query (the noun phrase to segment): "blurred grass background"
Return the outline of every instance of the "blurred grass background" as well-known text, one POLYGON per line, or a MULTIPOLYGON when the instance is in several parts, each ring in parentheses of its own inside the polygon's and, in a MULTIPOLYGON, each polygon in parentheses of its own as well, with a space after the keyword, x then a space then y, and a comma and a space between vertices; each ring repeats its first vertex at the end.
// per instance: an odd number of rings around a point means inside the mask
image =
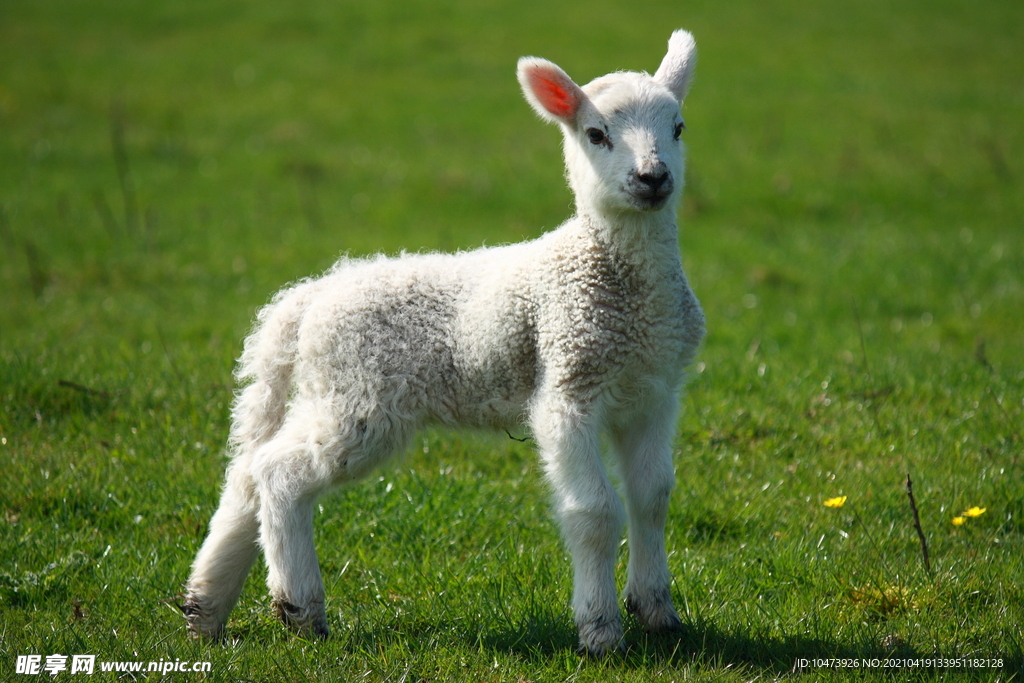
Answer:
POLYGON ((974 672, 984 679, 1020 675, 1024 564, 1021 533, 1024 310, 1024 7, 1018 3, 914 2, 565 3, 503 2, 72 2, 0 1, 0 411, 3 529, 0 564, 0 668, 26 652, 97 652, 103 659, 213 659, 215 680, 318 677, 425 680, 665 680, 683 677, 745 680, 785 673, 795 657, 898 652, 1003 657, 1011 668, 974 672), (514 77, 515 60, 526 53, 552 58, 580 83, 615 69, 655 70, 676 27, 694 31, 700 54, 696 81, 684 109, 689 164, 679 239, 689 277, 706 310, 709 330, 682 417, 670 536, 676 600, 690 629, 679 641, 651 642, 633 628, 631 654, 612 663, 582 663, 573 656, 568 573, 529 446, 490 436, 429 432, 414 456, 379 480, 325 498, 317 529, 336 639, 322 645, 295 641, 270 620, 258 568, 232 621, 233 649, 192 644, 168 600, 178 591, 216 502, 232 387, 230 372, 255 309, 284 283, 324 270, 339 254, 465 249, 535 237, 570 215, 556 129, 541 124, 523 102, 514 77), (924 574, 901 482, 912 471, 935 572, 924 574), (957 528, 950 518, 973 504, 988 510, 957 528), (849 507, 827 511, 819 501, 845 492, 849 507))

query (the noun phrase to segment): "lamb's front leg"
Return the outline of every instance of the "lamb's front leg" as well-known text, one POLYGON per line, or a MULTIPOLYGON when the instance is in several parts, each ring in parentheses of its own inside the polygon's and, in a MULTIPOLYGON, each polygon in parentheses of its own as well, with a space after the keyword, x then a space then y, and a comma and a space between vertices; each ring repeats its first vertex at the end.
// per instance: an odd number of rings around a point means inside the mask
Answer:
POLYGON ((680 629, 681 622, 672 603, 670 588, 671 578, 668 567, 664 535, 670 496, 675 481, 671 447, 677 413, 677 402, 674 397, 647 412, 638 413, 615 430, 614 439, 624 482, 629 525, 628 534, 629 555, 627 584, 624 593, 626 607, 647 631, 660 632, 680 629))
POLYGON ((623 632, 621 616, 617 601, 614 572, 617 548, 624 522, 624 511, 620 500, 608 478, 601 458, 597 429, 575 410, 550 405, 535 415, 533 427, 548 477, 554 490, 557 517, 574 566, 573 608, 582 651, 598 657, 621 647, 623 632))

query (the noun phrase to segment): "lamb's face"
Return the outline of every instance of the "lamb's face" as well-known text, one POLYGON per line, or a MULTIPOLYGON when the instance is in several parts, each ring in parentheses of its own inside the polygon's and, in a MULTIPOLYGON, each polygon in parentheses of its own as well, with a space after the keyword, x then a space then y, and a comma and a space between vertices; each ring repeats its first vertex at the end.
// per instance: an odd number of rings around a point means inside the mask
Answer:
POLYGON ((542 118, 560 125, 564 133, 567 174, 581 211, 595 210, 606 213, 673 211, 682 184, 684 167, 681 135, 683 124, 680 108, 692 78, 696 55, 693 36, 679 29, 670 36, 668 51, 655 74, 620 72, 601 77, 582 88, 554 63, 539 58, 525 57, 519 60, 518 77, 528 101, 542 118))
POLYGON ((572 125, 563 125, 568 176, 579 203, 607 212, 652 212, 674 207, 683 184, 684 159, 681 135, 684 127, 678 101, 668 89, 645 74, 619 73, 596 79, 582 89, 587 96, 572 125))

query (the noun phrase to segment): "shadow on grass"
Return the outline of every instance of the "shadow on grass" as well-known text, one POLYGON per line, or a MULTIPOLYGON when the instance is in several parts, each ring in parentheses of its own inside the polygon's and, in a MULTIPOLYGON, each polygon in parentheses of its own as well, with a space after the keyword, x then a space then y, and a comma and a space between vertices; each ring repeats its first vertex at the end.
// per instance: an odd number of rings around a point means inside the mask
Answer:
MULTIPOLYGON (((646 634, 629 618, 625 639, 627 646, 624 652, 594 663, 604 668, 635 671, 662 669, 666 667, 740 670, 775 677, 793 673, 810 673, 840 666, 823 664, 821 660, 844 660, 861 674, 876 668, 916 680, 940 677, 945 669, 973 670, 975 674, 1007 673, 1007 680, 1017 680, 1024 668, 1022 652, 1011 654, 986 653, 977 655, 943 652, 926 652, 897 643, 885 648, 882 644, 848 644, 800 636, 778 638, 740 632, 727 632, 707 623, 685 625, 680 631, 667 634, 646 634), (973 656, 1001 660, 1002 666, 964 665, 973 656), (941 659, 961 662, 944 666, 926 665, 925 660, 941 659)), ((454 641, 472 651, 481 650, 496 655, 506 655, 527 664, 542 667, 552 660, 577 655, 577 633, 565 613, 554 613, 528 618, 512 628, 481 629, 479 623, 462 623, 431 619, 401 619, 381 627, 336 629, 329 640, 348 653, 401 652, 405 668, 400 677, 406 680, 431 680, 431 676, 411 676, 420 652, 449 650, 454 641)), ((246 626, 235 624, 233 639, 257 643, 260 648, 294 642, 294 638, 274 620, 264 615, 246 626)))
MULTIPOLYGON (((923 652, 900 643, 886 648, 881 645, 855 645, 798 636, 785 638, 765 637, 743 633, 727 633, 710 624, 687 624, 680 631, 666 634, 647 634, 633 623, 626 631, 626 651, 608 664, 629 669, 644 669, 654 666, 700 665, 710 668, 740 667, 775 676, 824 668, 817 660, 857 660, 856 669, 885 668, 885 661, 902 660, 919 661, 915 667, 906 662, 899 668, 905 673, 914 668, 923 674, 935 673, 940 667, 924 666, 922 660, 964 660, 961 653, 923 652)), ((523 624, 520 628, 487 634, 480 639, 484 646, 496 652, 510 653, 529 661, 545 659, 559 652, 576 649, 576 632, 562 620, 556 622, 545 620, 523 624)), ((1011 675, 1024 672, 1024 656, 1019 652, 1012 655, 985 653, 984 658, 1002 660, 1002 667, 976 667, 992 673, 999 669, 1011 675)), ((943 668, 970 668, 958 664, 943 668)))

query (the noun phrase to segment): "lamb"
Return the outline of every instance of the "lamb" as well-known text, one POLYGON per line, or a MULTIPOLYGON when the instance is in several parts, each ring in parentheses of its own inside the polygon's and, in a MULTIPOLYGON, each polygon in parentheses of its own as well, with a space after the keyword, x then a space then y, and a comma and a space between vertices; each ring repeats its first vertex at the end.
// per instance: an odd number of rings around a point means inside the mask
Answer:
POLYGON ((531 56, 518 60, 518 78, 526 98, 542 119, 562 127, 568 181, 575 195, 576 214, 561 226, 533 241, 454 254, 424 253, 390 258, 342 259, 320 278, 305 280, 279 293, 260 311, 235 373, 244 385, 233 406, 226 485, 186 587, 182 609, 194 635, 218 639, 261 547, 268 567, 267 585, 279 618, 299 633, 327 637, 325 594, 313 541, 313 501, 332 486, 359 479, 407 447, 417 429, 427 424, 508 429, 525 422, 534 434, 574 572, 573 612, 582 651, 598 657, 622 647, 623 630, 614 574, 617 547, 627 518, 629 557, 623 603, 645 629, 657 632, 677 629, 681 622, 672 603, 664 531, 674 476, 671 449, 684 373, 704 335, 704 316, 681 267, 675 214, 684 174, 680 107, 694 74, 695 44, 690 32, 677 30, 656 73, 614 72, 580 87, 555 63, 531 56), (605 436, 622 482, 625 506, 608 477, 601 452, 605 436))

